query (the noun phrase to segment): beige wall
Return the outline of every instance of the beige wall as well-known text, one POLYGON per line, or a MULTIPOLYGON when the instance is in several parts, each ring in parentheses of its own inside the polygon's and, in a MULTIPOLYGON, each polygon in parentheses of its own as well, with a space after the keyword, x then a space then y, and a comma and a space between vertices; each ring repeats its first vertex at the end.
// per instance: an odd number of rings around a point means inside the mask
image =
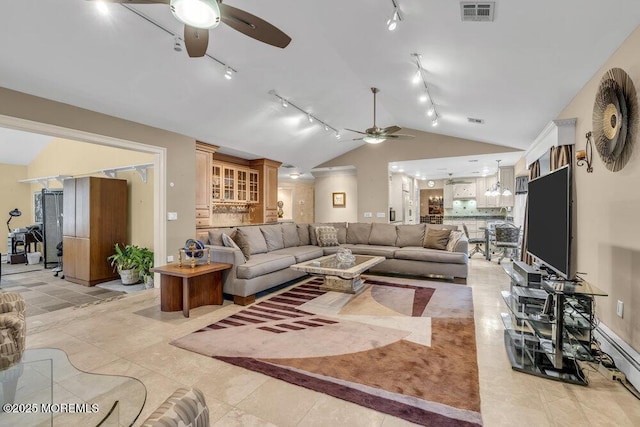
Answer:
MULTIPOLYGON (((291 195, 291 205, 289 208, 291 211, 293 221, 302 224, 315 222, 314 211, 314 188, 315 186, 314 182, 293 180, 287 181, 279 180, 278 184, 280 196, 280 191, 283 191, 283 195, 291 195)), ((284 210, 287 211, 287 207, 285 206, 284 210)))
MULTIPOLYGON (((124 149, 62 139, 55 139, 36 157, 28 167, 28 178, 32 178, 61 175, 106 177, 101 173, 92 173, 98 170, 153 162, 153 155, 124 149)), ((118 172, 116 178, 127 180, 128 188, 129 213, 128 218, 128 243, 150 248, 154 248, 153 221, 154 217, 153 204, 154 191, 153 178, 153 167, 147 170, 147 183, 143 182, 139 174, 134 171, 128 171, 118 172)), ((58 188, 62 186, 56 181, 50 181, 50 188, 58 188)), ((38 184, 32 184, 32 192, 40 191, 42 187, 38 184)))
MULTIPOLYGON (((47 125, 51 135, 62 136, 71 133, 86 133, 86 140, 104 140, 115 138, 112 145, 117 144, 124 140, 137 143, 136 148, 148 152, 157 147, 166 148, 166 175, 162 187, 158 190, 164 199, 166 210, 178 213, 178 221, 167 221, 163 218, 158 218, 158 223, 166 227, 166 234, 163 251, 175 255, 177 248, 181 247, 187 238, 194 236, 195 230, 195 139, 190 137, 170 132, 61 103, 36 97, 4 88, 0 88, 0 123, 19 123, 28 130, 39 127, 39 123, 47 125), (34 123, 25 123, 20 120, 26 120, 34 123), (95 135, 104 136, 98 139, 95 135)), ((159 155, 153 155, 156 160, 159 155)))
MULTIPOLYGON (((587 173, 585 167, 575 167, 575 199, 577 210, 577 226, 575 231, 577 251, 577 271, 588 273, 586 279, 607 292, 610 296, 597 298, 597 314, 603 322, 636 350, 640 350, 640 222, 638 218, 640 206, 640 148, 637 143, 634 152, 625 168, 615 173, 608 171, 594 150, 593 173, 587 173), (616 316, 616 303, 620 299, 624 304, 624 319, 616 316)), ((594 101, 601 77, 611 67, 623 68, 633 80, 637 92, 640 87, 640 26, 620 47, 559 115, 559 119, 577 117, 577 149, 585 149, 585 132, 592 130, 592 114, 594 101)))
MULTIPOLYGON (((376 212, 387 212, 389 200, 388 175, 388 162, 462 156, 478 154, 486 154, 515 151, 520 151, 511 148, 452 137, 411 130, 416 137, 410 140, 392 141, 374 145, 366 144, 327 162, 317 167, 355 166, 357 170, 357 217, 359 221, 369 220, 362 217, 364 212, 373 212, 373 222, 388 222, 388 217, 376 218, 376 212)), ((327 205, 321 206, 316 204, 316 212, 328 209, 327 205)), ((326 203, 324 199, 316 199, 326 203)), ((403 133, 409 133, 406 128, 403 133)))
MULTIPOLYGON (((331 173, 321 172, 322 173, 314 172, 315 180, 315 221, 320 223, 331 222, 346 222, 369 221, 371 220, 362 218, 362 215, 358 216, 359 193, 358 192, 358 180, 353 171, 340 171, 331 173), (345 207, 333 207, 333 201, 332 197, 334 192, 346 192, 345 207)), ((382 211, 386 213, 386 202, 382 211)))
MULTIPOLYGON (((0 235, 6 236, 7 231, 6 226, 6 222, 9 218, 9 212, 17 207, 23 214, 19 217, 14 217, 11 221, 10 225, 11 229, 20 228, 33 224, 33 196, 29 185, 17 183, 19 180, 26 179, 28 171, 26 166, 8 164, 0 164, 0 219, 3 223, 0 228, 6 231, 0 231, 0 235)), ((7 250, 5 239, 0 240, 0 252, 5 254, 7 250)))

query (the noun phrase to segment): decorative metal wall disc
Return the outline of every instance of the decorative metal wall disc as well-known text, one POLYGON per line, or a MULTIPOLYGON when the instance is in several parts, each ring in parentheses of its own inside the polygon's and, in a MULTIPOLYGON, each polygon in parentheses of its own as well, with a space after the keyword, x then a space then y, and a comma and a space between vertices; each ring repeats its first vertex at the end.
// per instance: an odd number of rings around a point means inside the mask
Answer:
POLYGON ((612 68, 606 72, 601 81, 594 103, 592 121, 594 141, 598 152, 607 169, 615 172, 621 170, 629 160, 638 131, 638 109, 637 96, 634 84, 625 71, 619 68, 612 68))

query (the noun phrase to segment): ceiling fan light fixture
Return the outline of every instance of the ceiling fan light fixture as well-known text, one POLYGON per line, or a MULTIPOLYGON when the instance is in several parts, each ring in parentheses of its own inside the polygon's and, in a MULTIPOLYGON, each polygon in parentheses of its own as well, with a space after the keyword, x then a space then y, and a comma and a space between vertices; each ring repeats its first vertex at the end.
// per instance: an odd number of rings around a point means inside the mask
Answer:
POLYGON ((376 136, 368 135, 363 138, 363 139, 366 143, 373 144, 378 144, 383 142, 387 139, 380 136, 376 136))
POLYGON ((393 31, 397 28, 398 20, 398 14, 397 7, 394 11, 392 18, 387 21, 387 27, 389 31, 393 31))
POLYGON ((96 2, 96 7, 99 12, 104 15, 110 14, 109 13, 109 9, 105 2, 103 1, 100 1, 96 2))
POLYGON ((170 0, 170 8, 172 13, 176 19, 184 24, 195 28, 204 29, 210 29, 219 26, 221 15, 217 0, 170 0))

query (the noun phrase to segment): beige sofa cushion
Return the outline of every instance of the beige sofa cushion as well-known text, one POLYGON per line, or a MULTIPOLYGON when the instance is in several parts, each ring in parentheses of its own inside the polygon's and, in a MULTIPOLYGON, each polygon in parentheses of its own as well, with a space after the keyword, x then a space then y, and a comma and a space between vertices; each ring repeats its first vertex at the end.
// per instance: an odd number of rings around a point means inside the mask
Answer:
POLYGON ((260 254, 252 255, 251 259, 245 263, 236 267, 236 274, 238 279, 250 279, 254 278, 287 268, 291 265, 295 264, 296 258, 292 255, 288 255, 272 253, 262 253, 260 254))
POLYGON ((369 237, 368 243, 372 245, 392 246, 396 246, 397 235, 396 226, 392 224, 373 223, 371 229, 369 237))
POLYGON ((284 248, 285 247, 284 242, 282 227, 279 223, 278 225, 264 225, 259 227, 261 231, 267 246, 268 251, 272 251, 284 248))
POLYGON ((291 255, 295 257, 296 264, 297 263, 303 262, 324 256, 323 250, 324 249, 316 246, 306 245, 304 246, 291 247, 282 249, 272 252, 272 254, 283 255, 291 255))
POLYGON ((293 223, 286 223, 281 225, 284 243, 284 248, 299 246, 300 242, 297 225, 293 223))
POLYGON ((228 227, 226 228, 220 228, 208 231, 208 244, 216 246, 224 246, 222 239, 222 234, 225 234, 229 236, 232 236, 235 230, 235 227, 228 227))
POLYGON ((395 251, 394 256, 395 259, 399 259, 420 261, 440 263, 461 264, 467 263, 467 257, 466 253, 456 252, 451 252, 444 250, 429 249, 421 247, 407 247, 405 248, 399 248, 395 251))
POLYGON ((371 223, 349 223, 347 228, 346 243, 353 244, 365 244, 365 245, 369 243, 369 237, 371 230, 371 223))
POLYGON ((310 245, 311 240, 310 242, 309 224, 297 224, 297 229, 299 240, 299 245, 310 245))
POLYGON ((396 246, 400 247, 413 246, 422 246, 425 238, 425 233, 426 229, 425 224, 415 224, 413 225, 397 225, 397 237, 396 246))
MULTIPOLYGON (((238 228, 246 237, 250 250, 250 255, 264 253, 268 251, 268 248, 264 237, 259 226, 244 226, 238 228)), ((243 247, 236 241, 241 248, 243 247)))
POLYGON ((358 255, 381 256, 387 258, 394 258, 394 253, 399 248, 391 246, 360 244, 354 245, 348 244, 344 246, 351 250, 354 255, 358 255))

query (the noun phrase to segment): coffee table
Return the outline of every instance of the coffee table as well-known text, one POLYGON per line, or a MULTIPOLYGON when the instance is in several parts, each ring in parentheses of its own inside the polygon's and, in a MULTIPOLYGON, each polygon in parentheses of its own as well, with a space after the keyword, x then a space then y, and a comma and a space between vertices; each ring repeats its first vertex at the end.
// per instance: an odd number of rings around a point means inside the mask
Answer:
POLYGON ((324 277, 324 284, 319 288, 325 290, 356 294, 364 288, 364 283, 361 278, 361 274, 373 266, 383 262, 386 258, 379 256, 355 255, 355 261, 352 263, 347 263, 339 262, 335 254, 296 264, 291 266, 293 270, 305 272, 309 274, 316 275, 324 277))
POLYGON ((0 426, 131 426, 138 418, 146 401, 147 392, 143 383, 134 378, 125 376, 87 373, 74 367, 63 350, 50 348, 26 349, 20 363, 0 372, 0 381, 2 385, 0 392, 0 426))

